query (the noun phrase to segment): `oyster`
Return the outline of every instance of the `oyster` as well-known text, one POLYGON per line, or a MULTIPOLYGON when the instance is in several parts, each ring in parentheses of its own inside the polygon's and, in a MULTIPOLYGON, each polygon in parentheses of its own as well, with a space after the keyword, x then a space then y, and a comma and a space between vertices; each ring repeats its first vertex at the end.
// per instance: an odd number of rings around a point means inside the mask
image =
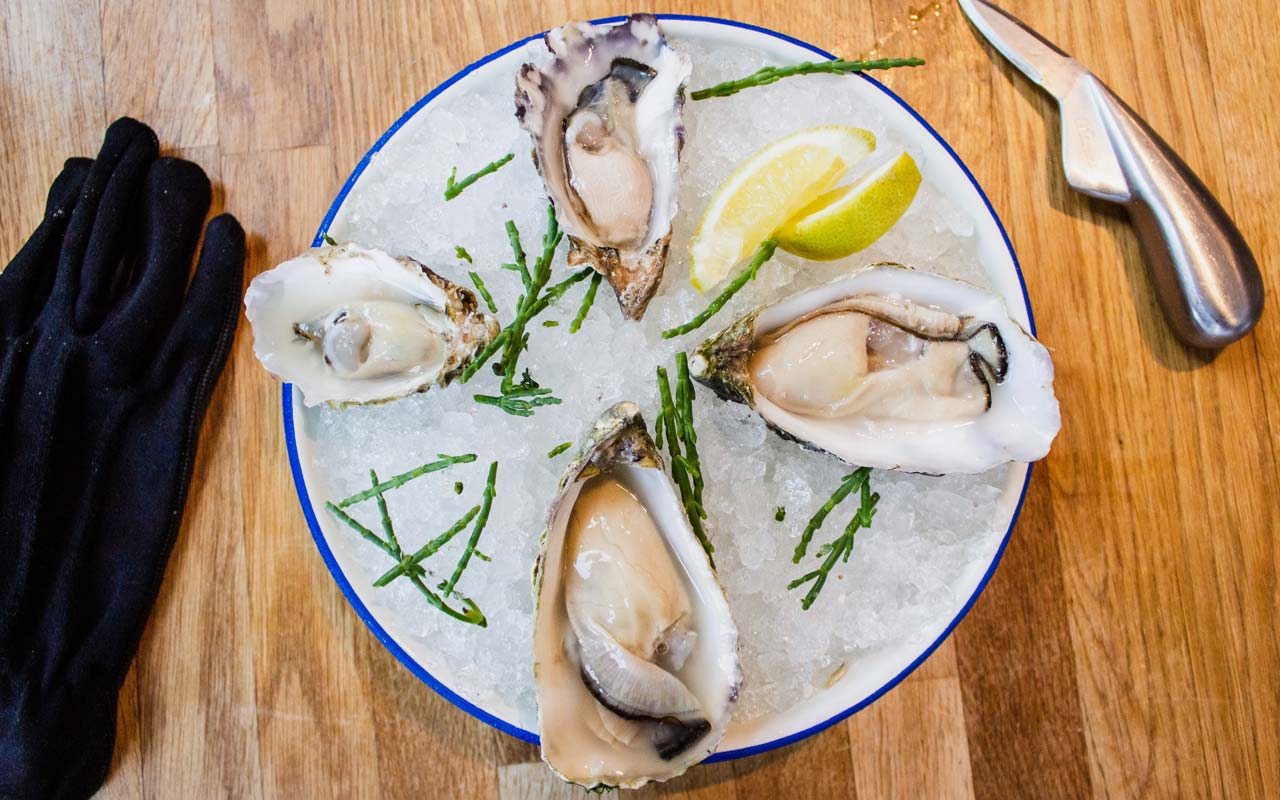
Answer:
POLYGON ((534 574, 535 613, 534 672, 543 760, 562 778, 585 787, 610 786, 629 788, 673 778, 712 753, 726 731, 742 680, 737 657, 737 632, 724 595, 707 556, 694 535, 635 404, 626 401, 609 409, 596 423, 583 451, 567 470, 551 508, 534 574))
POLYGON ((246 314, 254 331, 254 353, 270 373, 299 387, 307 405, 379 403, 448 384, 499 331, 498 320, 481 312, 472 291, 446 280, 415 260, 348 243, 314 248, 254 278, 245 295, 246 314))
POLYGON ((774 430, 809 447, 830 453, 852 464, 934 474, 980 472, 1009 461, 1030 461, 1044 457, 1060 426, 1058 403, 1052 391, 1053 367, 1047 350, 1011 319, 1001 299, 963 282, 893 264, 879 264, 752 312, 700 346, 690 363, 694 377, 726 399, 751 405, 774 430))
POLYGON ((554 58, 543 69, 525 63, 516 76, 516 115, 533 137, 535 162, 555 209, 559 223, 570 239, 569 264, 591 266, 604 275, 616 293, 623 314, 639 320, 660 283, 667 256, 677 204, 678 161, 684 135, 682 119, 683 88, 691 73, 691 59, 668 46, 653 15, 637 14, 614 26, 572 22, 545 34, 545 42, 554 58))

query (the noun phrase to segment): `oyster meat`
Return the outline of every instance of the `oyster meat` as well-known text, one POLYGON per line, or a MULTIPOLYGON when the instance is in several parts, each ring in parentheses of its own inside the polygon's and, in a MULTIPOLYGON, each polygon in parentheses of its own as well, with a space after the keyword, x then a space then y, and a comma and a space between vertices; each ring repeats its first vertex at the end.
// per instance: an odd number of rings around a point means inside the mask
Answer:
POLYGON ((408 257, 394 257, 382 251, 348 243, 311 249, 253 279, 245 295, 246 314, 254 331, 254 353, 270 373, 299 387, 307 405, 379 403, 448 384, 499 331, 498 320, 480 311, 473 292, 447 280, 408 257))
POLYGON ((999 298, 963 282, 893 264, 879 264, 753 312, 701 345, 690 363, 694 377, 727 399, 751 405, 778 433, 853 464, 935 474, 980 472, 1009 461, 1030 461, 1044 457, 1060 426, 1058 404, 1052 390, 1053 366, 1047 350, 1015 322, 999 298))
POLYGON ((553 203, 559 223, 570 239, 569 264, 592 266, 609 281, 627 318, 640 319, 661 281, 677 207, 678 162, 685 132, 682 121, 683 89, 691 73, 691 60, 667 45, 655 16, 639 13, 614 26, 572 22, 546 33, 545 42, 553 57, 545 67, 524 64, 516 76, 516 115, 533 138, 535 163, 553 203))
POLYGON ((534 574, 535 604, 534 671, 543 759, 560 777, 588 788, 603 786, 630 788, 675 777, 711 753, 725 734, 742 679, 737 659, 737 633, 723 592, 706 555, 694 535, 635 404, 624 401, 610 409, 597 422, 582 453, 567 470, 552 508, 534 574))

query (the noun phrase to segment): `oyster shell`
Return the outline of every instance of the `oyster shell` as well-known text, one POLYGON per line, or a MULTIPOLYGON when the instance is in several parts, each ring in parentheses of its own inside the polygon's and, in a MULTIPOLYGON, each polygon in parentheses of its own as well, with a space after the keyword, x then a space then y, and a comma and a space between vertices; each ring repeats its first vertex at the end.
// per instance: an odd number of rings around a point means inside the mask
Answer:
POLYGON ((1030 461, 1044 457, 1060 426, 1058 403, 1052 391, 1053 367, 1047 350, 1011 319, 1001 299, 969 284, 894 264, 879 264, 754 311, 702 344, 689 362, 694 377, 725 399, 750 405, 777 433, 852 464, 933 474, 981 472, 1008 461, 1030 461))
POLYGON ((548 32, 544 40, 554 59, 542 68, 525 63, 516 76, 516 115, 534 140, 533 156, 561 225, 570 239, 569 264, 591 266, 604 275, 616 293, 623 314, 639 320, 660 283, 669 248, 672 221, 677 213, 677 171, 684 133, 682 120, 683 88, 691 73, 691 60, 667 45, 655 16, 639 13, 614 26, 574 22, 548 32))
POLYGON ((535 616, 534 672, 543 760, 562 778, 585 787, 610 786, 628 788, 673 778, 711 753, 722 739, 737 700, 741 677, 737 655, 737 632, 724 595, 704 550, 696 539, 635 404, 626 401, 609 409, 596 423, 583 450, 566 471, 551 509, 534 573, 535 616))
POLYGON ((408 257, 394 257, 382 251, 349 243, 314 248, 254 278, 245 294, 246 315, 254 331, 254 354, 272 375, 299 386, 307 405, 379 403, 448 384, 499 331, 498 320, 480 311, 474 294, 408 257))

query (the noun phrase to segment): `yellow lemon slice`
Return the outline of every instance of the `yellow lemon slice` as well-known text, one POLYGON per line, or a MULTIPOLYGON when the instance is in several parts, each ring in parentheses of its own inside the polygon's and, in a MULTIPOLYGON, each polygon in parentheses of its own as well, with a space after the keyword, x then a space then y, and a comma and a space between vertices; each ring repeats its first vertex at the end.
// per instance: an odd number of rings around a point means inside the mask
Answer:
POLYGON ((917 194, 922 178, 915 161, 904 152, 900 157, 873 171, 852 185, 841 187, 822 195, 800 211, 773 235, 784 250, 811 260, 831 260, 843 258, 866 248, 886 233, 905 213, 917 194))
POLYGON ((706 210, 690 245, 690 280, 696 290, 705 291, 722 280, 767 237, 817 198, 833 189, 846 171, 875 149, 875 136, 867 130, 843 126, 823 126, 799 131, 768 145, 747 159, 718 188, 706 210))

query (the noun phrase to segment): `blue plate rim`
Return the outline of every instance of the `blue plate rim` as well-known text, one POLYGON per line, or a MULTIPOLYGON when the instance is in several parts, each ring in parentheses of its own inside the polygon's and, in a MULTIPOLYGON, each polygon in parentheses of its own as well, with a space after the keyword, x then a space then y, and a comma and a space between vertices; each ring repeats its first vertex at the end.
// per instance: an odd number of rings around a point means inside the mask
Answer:
MULTIPOLYGON (((287 449, 296 490, 309 530, 323 561, 354 611, 371 632, 407 669, 453 705, 502 732, 532 744, 540 743, 536 733, 508 723, 457 694, 423 667, 391 637, 362 602, 336 560, 320 528, 302 470, 295 432, 292 383, 282 385, 282 416, 287 449)), ((900 683, 941 645, 974 605, 999 566, 1023 507, 1034 467, 1028 463, 1020 494, 1008 527, 989 567, 964 605, 942 633, 907 666, 870 695, 850 707, 804 730, 761 744, 713 754, 702 763, 713 763, 756 755, 793 744, 822 731, 866 707, 900 683)), ((398 130, 443 91, 482 66, 544 36, 541 32, 524 38, 491 53, 461 69, 416 102, 386 130, 360 160, 329 207, 311 245, 319 246, 345 199, 370 162, 398 130)), ((855 74, 896 102, 930 134, 960 168, 978 194, 999 231, 1015 268, 1031 333, 1035 336, 1036 326, 1022 268, 1004 224, 977 179, 952 147, 918 112, 886 86, 863 72, 855 74)), ((753 31, 799 46, 824 59, 835 59, 834 55, 812 44, 762 26, 710 16, 660 13, 658 19, 703 22, 753 31)), ((596 25, 624 21, 623 15, 592 20, 596 25)))

